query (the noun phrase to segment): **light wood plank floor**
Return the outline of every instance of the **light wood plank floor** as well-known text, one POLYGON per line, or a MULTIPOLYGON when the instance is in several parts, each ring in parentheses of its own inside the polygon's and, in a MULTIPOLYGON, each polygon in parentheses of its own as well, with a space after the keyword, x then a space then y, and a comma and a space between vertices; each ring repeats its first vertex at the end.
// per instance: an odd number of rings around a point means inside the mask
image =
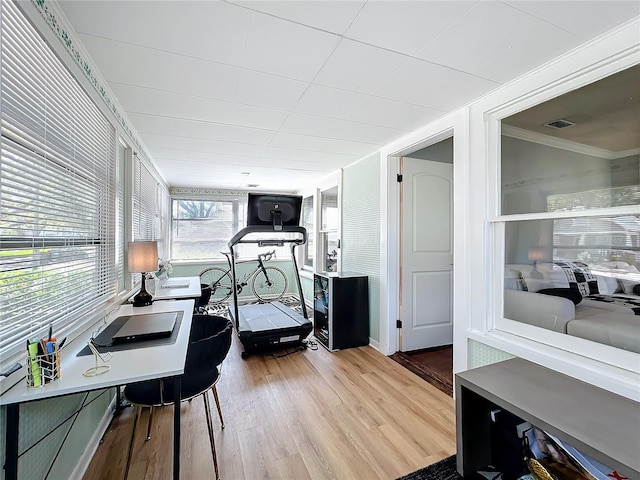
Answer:
MULTIPOLYGON (((288 479, 359 479, 395 479, 455 453, 455 416, 453 399, 371 347, 364 347, 331 353, 320 347, 279 358, 262 355, 241 359, 239 341, 235 335, 232 348, 223 366, 223 374, 218 386, 226 428, 221 429, 213 398, 210 394, 221 480, 288 479)), ((172 469, 172 406, 154 411, 152 439, 145 443, 147 413, 143 413, 137 429, 130 479, 162 480, 170 478, 172 469)), ((202 399, 182 403, 181 478, 186 479, 212 479, 214 475, 202 399)), ((126 408, 111 424, 84 477, 93 480, 122 478, 132 419, 132 408, 126 408)))

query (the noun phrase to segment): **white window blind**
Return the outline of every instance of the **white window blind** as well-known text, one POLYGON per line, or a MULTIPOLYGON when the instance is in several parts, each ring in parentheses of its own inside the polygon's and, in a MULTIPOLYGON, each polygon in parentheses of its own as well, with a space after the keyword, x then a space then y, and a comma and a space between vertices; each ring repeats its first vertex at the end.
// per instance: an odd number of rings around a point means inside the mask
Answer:
POLYGON ((160 213, 156 198, 157 183, 153 176, 147 167, 138 156, 134 154, 133 193, 133 232, 134 240, 160 240, 155 237, 154 224, 160 213))
POLYGON ((59 337, 88 314, 115 297, 117 286, 115 252, 115 167, 115 130, 13 2, 3 2, 1 43, 2 79, 0 90, 0 112, 2 129, 0 171, 0 358, 23 349, 27 338, 36 339, 43 335, 51 324, 59 337))

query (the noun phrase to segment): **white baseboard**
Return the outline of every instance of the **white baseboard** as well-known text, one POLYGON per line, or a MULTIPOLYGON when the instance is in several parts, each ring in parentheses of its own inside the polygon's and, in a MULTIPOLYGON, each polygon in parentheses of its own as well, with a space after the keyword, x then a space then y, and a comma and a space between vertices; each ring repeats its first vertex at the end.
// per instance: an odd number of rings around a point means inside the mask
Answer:
POLYGON ((114 396, 100 422, 94 432, 84 451, 70 477, 70 480, 82 480, 91 461, 97 449, 104 434, 112 421, 115 404, 117 396, 114 396))

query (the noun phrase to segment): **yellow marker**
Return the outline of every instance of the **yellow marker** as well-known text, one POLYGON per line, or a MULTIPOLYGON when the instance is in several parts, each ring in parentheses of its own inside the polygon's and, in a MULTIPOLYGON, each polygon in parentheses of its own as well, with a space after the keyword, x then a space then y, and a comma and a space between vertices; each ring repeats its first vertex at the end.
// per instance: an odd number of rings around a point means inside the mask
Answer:
POLYGON ((38 361, 37 362, 38 344, 36 343, 29 343, 29 350, 30 362, 31 373, 32 371, 33 386, 40 386, 41 384, 40 367, 38 361))

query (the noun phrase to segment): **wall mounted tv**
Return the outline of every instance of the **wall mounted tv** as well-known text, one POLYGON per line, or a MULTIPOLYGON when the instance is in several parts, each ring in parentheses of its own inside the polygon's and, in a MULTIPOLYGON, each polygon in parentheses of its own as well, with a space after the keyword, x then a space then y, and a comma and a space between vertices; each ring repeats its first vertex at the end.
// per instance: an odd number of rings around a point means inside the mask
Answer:
POLYGON ((247 221, 247 226, 266 225, 272 225, 275 230, 282 230, 282 226, 299 226, 302 202, 302 196, 294 195, 255 193, 248 193, 247 221))

